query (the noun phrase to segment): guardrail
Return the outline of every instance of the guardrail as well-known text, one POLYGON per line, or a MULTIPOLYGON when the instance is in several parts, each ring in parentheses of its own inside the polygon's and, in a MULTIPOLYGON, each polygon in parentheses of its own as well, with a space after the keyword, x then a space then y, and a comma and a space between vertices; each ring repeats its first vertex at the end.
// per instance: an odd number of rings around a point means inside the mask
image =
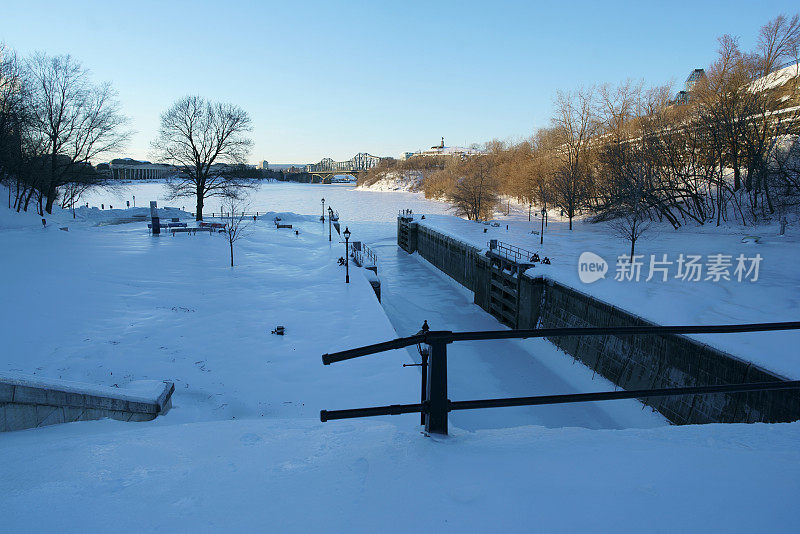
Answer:
POLYGON ((360 244, 360 248, 358 249, 353 248, 352 252, 354 259, 359 266, 363 266, 371 263, 371 265, 377 265, 377 254, 364 243, 362 241, 360 244))
POLYGON ((732 384, 591 393, 453 401, 447 398, 447 345, 454 342, 465 341, 577 336, 694 334, 759 332, 800 329, 800 322, 782 322, 733 325, 641 326, 586 328, 546 328, 527 330, 478 331, 474 332, 429 331, 426 321, 421 331, 415 335, 325 355, 321 358, 324 365, 411 346, 418 345, 422 359, 422 372, 421 402, 417 404, 404 404, 340 410, 322 410, 319 417, 323 423, 330 420, 413 413, 422 413, 421 423, 429 433, 447 434, 447 413, 455 410, 566 403, 686 395, 697 395, 774 390, 800 389, 800 381, 781 381, 754 383, 732 384), (426 349, 421 348, 422 344, 428 345, 426 349))
POLYGON ((512 244, 510 244, 500 241, 493 243, 490 240, 490 250, 503 257, 517 263, 530 263, 539 261, 539 256, 535 253, 512 244), (492 248, 492 244, 496 244, 496 248, 492 248))

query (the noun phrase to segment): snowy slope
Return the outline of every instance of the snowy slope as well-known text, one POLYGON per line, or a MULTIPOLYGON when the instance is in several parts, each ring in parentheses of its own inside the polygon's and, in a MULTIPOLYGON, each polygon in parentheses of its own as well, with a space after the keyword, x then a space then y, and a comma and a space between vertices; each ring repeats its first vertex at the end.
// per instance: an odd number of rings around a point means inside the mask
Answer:
POLYGON ((422 173, 417 171, 391 171, 385 173, 378 181, 366 186, 358 186, 358 190, 387 192, 390 191, 415 192, 420 190, 422 185, 422 173))

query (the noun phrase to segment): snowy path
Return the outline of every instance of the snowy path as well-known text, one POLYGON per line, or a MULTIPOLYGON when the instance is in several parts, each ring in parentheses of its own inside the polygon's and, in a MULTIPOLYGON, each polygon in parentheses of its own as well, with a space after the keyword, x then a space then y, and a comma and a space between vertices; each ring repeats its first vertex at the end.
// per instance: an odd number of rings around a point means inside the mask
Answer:
MULTIPOLYGON (((448 346, 448 368, 449 398, 459 400, 613 390, 613 384, 598 376, 593 380, 591 371, 544 340, 464 342, 448 346)), ((382 304, 399 336, 416 334, 425 318, 432 329, 459 331, 506 329, 500 323, 473 303, 472 294, 444 275, 417 255, 409 255, 398 247, 391 229, 377 223, 370 228, 356 227, 368 233, 373 240, 368 243, 379 255, 379 272, 382 282, 382 304)), ((453 425, 470 430, 519 426, 535 424, 550 427, 578 426, 588 428, 643 428, 667 424, 664 419, 636 401, 613 402, 474 410, 454 412, 449 415, 453 425)), ((408 350, 416 362, 420 361, 415 347, 408 350)), ((397 369, 397 373, 414 371, 397 369)))

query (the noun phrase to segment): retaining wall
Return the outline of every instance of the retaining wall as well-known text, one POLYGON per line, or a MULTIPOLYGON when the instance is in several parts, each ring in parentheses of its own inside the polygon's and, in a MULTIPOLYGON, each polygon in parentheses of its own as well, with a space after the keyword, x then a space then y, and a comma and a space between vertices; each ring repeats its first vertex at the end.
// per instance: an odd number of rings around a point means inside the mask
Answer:
MULTIPOLYGON (((398 244, 409 253, 415 252, 474 293, 474 302, 512 328, 589 327, 649 325, 654 324, 635 315, 553 281, 517 272, 511 262, 407 219, 398 219, 398 244)), ((623 389, 640 389, 779 381, 785 378, 717 349, 681 335, 609 336, 555 337, 547 339, 564 351, 623 389)), ((689 424, 723 422, 787 422, 800 419, 800 395, 795 390, 650 398, 645 401, 674 424, 689 424)))
POLYGON ((167 411, 171 405, 171 396, 174 390, 174 383, 151 381, 138 383, 134 391, 123 388, 94 387, 89 385, 22 375, 0 375, 0 431, 12 431, 61 423, 109 418, 125 421, 148 421, 167 411))

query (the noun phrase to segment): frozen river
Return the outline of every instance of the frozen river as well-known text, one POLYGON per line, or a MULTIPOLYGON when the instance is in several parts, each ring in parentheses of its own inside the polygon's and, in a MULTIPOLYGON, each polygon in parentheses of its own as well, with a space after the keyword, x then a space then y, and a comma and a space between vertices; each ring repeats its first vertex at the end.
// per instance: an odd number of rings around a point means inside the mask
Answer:
MULTIPOLYGON (((244 203, 249 206, 248 211, 262 211, 291 212, 307 215, 322 214, 321 198, 325 198, 325 207, 330 206, 339 213, 343 223, 353 221, 394 222, 400 209, 411 209, 418 213, 449 213, 447 203, 426 200, 422 194, 399 192, 380 192, 357 189, 350 184, 304 184, 288 182, 263 182, 257 187, 246 192, 244 203)), ((168 189, 163 183, 153 182, 137 183, 128 183, 117 190, 95 190, 82 200, 99 208, 102 203, 106 207, 125 208, 127 200, 132 204, 135 195, 137 206, 148 206, 150 200, 156 200, 159 206, 183 207, 193 213, 195 202, 191 197, 168 200, 168 189)), ((204 213, 221 212, 222 198, 213 197, 205 201, 204 213)))
MULTIPOLYGON (((352 239, 364 241, 376 251, 382 286, 382 304, 398 336, 415 334, 425 319, 433 329, 458 331, 504 329, 502 325, 472 302, 472 294, 442 274, 417 256, 409 255, 396 246, 396 217, 399 210, 411 208, 415 213, 448 213, 448 204, 426 200, 420 193, 362 191, 348 185, 331 185, 280 183, 265 183, 250 193, 248 203, 251 211, 292 212, 309 215, 322 213, 322 198, 340 214, 342 226, 348 226, 353 233, 352 239)), ((449 378, 450 398, 456 400, 614 390, 612 385, 543 340, 505 341, 460 343, 449 347, 449 378)), ((619 428, 660 426, 667 422, 634 400, 613 402, 463 411, 451 413, 452 425, 470 430, 519 426, 535 424, 551 427, 619 428)), ((136 194, 137 205, 145 205, 150 200, 157 200, 159 205, 190 206, 192 200, 168 200, 163 184, 145 182, 117 192, 96 192, 86 199, 91 205, 116 205, 121 207, 136 194)), ((208 212, 220 208, 217 199, 207 202, 208 212)), ((398 368, 396 373, 419 373, 418 368, 398 368)), ((308 228, 303 231, 325 234, 321 222, 320 229, 308 228)), ((416 349, 408 351, 417 362, 416 349)))

